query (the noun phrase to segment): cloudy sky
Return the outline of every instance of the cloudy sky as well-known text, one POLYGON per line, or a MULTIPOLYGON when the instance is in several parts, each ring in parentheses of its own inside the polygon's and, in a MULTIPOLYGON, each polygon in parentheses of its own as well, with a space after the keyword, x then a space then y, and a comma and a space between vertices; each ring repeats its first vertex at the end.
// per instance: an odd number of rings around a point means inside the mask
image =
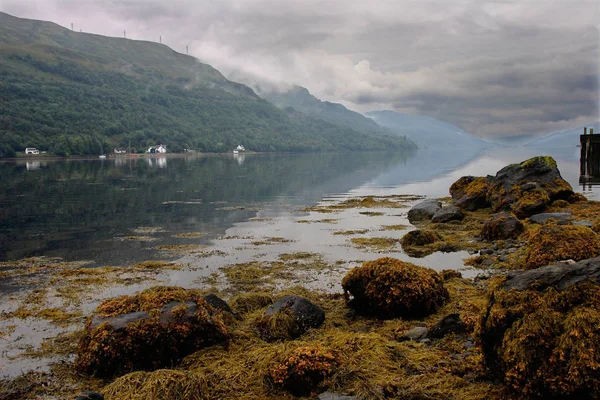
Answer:
POLYGON ((297 84, 306 87, 319 98, 339 102, 359 112, 384 109, 430 116, 455 124, 481 137, 508 136, 534 133, 549 133, 579 126, 598 120, 600 111, 600 0, 506 0, 484 1, 442 0, 334 0, 324 1, 302 0, 121 0, 117 1, 69 0, 0 0, 0 10, 21 17, 49 20, 67 26, 74 22, 75 30, 121 37, 126 29, 128 38, 158 41, 160 35, 164 43, 183 53, 188 45, 190 54, 214 66, 230 77, 243 75, 282 84, 297 84))

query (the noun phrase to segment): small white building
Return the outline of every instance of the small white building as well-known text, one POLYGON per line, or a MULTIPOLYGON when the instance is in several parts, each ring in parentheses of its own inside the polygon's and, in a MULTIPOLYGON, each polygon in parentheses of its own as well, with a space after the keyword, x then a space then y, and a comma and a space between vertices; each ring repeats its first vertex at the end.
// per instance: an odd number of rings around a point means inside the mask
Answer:
POLYGON ((246 150, 243 145, 238 145, 233 151, 234 154, 238 154, 238 153, 246 151, 246 150))
POLYGON ((156 154, 155 153, 163 154, 167 153, 167 149, 166 146, 161 144, 161 145, 149 147, 146 153, 156 154))
POLYGON ((26 148, 25 150, 25 154, 28 155, 39 155, 39 150, 35 148, 26 148))

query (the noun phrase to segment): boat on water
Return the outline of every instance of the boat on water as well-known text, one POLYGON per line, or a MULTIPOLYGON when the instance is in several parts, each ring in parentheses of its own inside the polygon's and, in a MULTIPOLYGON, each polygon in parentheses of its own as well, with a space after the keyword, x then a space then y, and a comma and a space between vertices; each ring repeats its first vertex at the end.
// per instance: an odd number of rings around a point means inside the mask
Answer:
POLYGON ((102 159, 106 159, 108 157, 104 154, 102 154, 98 156, 100 157, 98 158, 102 159))

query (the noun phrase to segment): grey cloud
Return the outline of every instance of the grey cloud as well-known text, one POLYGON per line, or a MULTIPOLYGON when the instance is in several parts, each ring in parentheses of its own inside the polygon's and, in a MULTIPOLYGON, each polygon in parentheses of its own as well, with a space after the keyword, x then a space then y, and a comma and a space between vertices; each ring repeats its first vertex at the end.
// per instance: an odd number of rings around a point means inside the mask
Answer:
POLYGON ((599 119, 600 31, 600 2, 581 0, 458 1, 436 0, 411 1, 315 0, 224 0, 218 1, 164 0, 0 0, 0 10, 24 17, 52 20, 67 27, 71 22, 89 32, 118 36, 126 29, 130 38, 157 41, 160 34, 164 42, 179 52, 189 46, 189 52, 235 79, 287 86, 295 84, 305 86, 323 100, 336 101, 359 111, 387 108, 430 116, 454 123, 480 136, 511 135, 552 132, 599 119))

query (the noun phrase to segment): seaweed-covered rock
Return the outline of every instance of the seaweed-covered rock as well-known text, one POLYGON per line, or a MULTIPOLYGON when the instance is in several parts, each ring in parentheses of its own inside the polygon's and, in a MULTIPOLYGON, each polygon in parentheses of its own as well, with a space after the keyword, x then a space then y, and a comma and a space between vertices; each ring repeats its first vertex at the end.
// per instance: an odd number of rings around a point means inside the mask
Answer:
POLYGON ((573 217, 570 213, 564 212, 556 213, 543 213, 532 215, 529 220, 531 223, 540 224, 544 224, 550 220, 554 220, 557 224, 561 225, 565 225, 570 223, 573 217))
POLYGON ((458 207, 452 206, 447 206, 436 212, 432 217, 431 221, 435 223, 446 223, 450 221, 457 220, 461 220, 464 218, 464 214, 458 207))
POLYGON ((308 346, 295 349, 284 362, 276 366, 270 375, 276 385, 280 386, 297 396, 305 396, 316 390, 322 381, 333 374, 338 364, 337 358, 332 352, 318 346, 308 346))
POLYGON ((199 373, 190 371, 161 369, 151 372, 142 372, 140 371, 127 374, 117 379, 106 387, 103 390, 107 400, 128 399, 176 400, 201 400, 206 398, 207 386, 205 377, 199 373))
POLYGON ((540 156, 529 159, 518 164, 512 164, 501 169, 493 179, 488 192, 487 199, 495 212, 502 210, 511 211, 519 218, 525 218, 543 211, 552 201, 569 199, 574 193, 571 186, 561 176, 554 158, 546 156, 540 156))
POLYGON ((441 236, 434 231, 417 229, 406 233, 401 239, 400 242, 403 248, 407 246, 421 246, 434 243, 441 240, 441 236))
POLYGON ((424 221, 430 221, 437 211, 441 210, 442 206, 440 201, 433 199, 429 200, 426 200, 417 204, 410 209, 407 216, 410 223, 412 224, 424 221))
POLYGON ((506 384, 528 398, 565 398, 600 399, 600 294, 600 257, 570 265, 560 263, 530 271, 509 273, 505 281, 492 291, 488 304, 484 310, 477 332, 484 357, 484 364, 490 377, 503 379, 506 384))
POLYGON ((455 206, 468 211, 473 211, 484 208, 490 207, 487 198, 487 194, 490 183, 490 177, 480 177, 466 176, 460 178, 450 186, 450 192, 455 206))
POLYGON ((262 338, 268 341, 283 340, 295 338, 303 334, 310 328, 317 328, 322 325, 325 319, 325 314, 323 310, 309 300, 303 297, 295 295, 288 295, 280 299, 267 308, 263 315, 256 322, 259 333, 262 338))
POLYGON ((76 366, 78 370, 101 377, 107 377, 136 370, 151 370, 171 365, 178 360, 206 346, 227 341, 229 334, 218 312, 206 302, 198 291, 172 287, 155 287, 132 296, 124 296, 105 301, 98 306, 94 315, 89 318, 77 352, 76 366))
POLYGON ((595 257, 600 255, 600 236, 591 229, 584 226, 576 226, 566 225, 562 226, 551 223, 541 225, 534 225, 530 230, 528 234, 528 242, 525 260, 525 269, 531 269, 546 265, 558 261, 570 259, 577 261, 595 257))
POLYGON ((442 277, 445 282, 454 278, 462 278, 462 274, 458 271, 453 269, 444 269, 440 271, 439 272, 440 276, 442 277))
POLYGON ((341 282, 346 300, 351 307, 362 313, 374 315, 384 318, 425 316, 434 312, 450 298, 440 275, 436 271, 392 258, 386 257, 371 261, 364 262, 362 266, 354 268, 348 272, 341 282))
POLYGON ((481 234, 482 238, 489 241, 504 239, 516 238, 518 236, 523 232, 524 228, 523 224, 513 214, 506 212, 502 212, 493 215, 491 219, 485 222, 481 234))
POLYGON ((467 328, 466 324, 461 320, 459 314, 454 313, 450 314, 443 318, 437 323, 434 326, 431 330, 429 336, 433 338, 442 338, 448 334, 453 333, 458 334, 466 332, 467 328))

